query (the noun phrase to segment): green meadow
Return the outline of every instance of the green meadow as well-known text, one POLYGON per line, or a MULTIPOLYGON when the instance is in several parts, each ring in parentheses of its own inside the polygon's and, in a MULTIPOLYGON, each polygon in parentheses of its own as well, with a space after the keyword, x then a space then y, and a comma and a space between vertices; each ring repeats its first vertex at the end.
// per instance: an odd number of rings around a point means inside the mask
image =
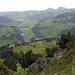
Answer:
POLYGON ((30 50, 34 51, 32 52, 36 54, 42 54, 40 55, 46 56, 46 54, 45 50, 47 47, 50 48, 53 46, 53 47, 57 46, 56 43, 56 41, 48 42, 44 41, 41 41, 37 42, 33 42, 28 44, 30 45, 25 44, 27 45, 23 46, 21 44, 20 48, 19 46, 15 47, 14 45, 13 50, 15 52, 21 53, 19 52, 22 51, 25 53, 30 50))

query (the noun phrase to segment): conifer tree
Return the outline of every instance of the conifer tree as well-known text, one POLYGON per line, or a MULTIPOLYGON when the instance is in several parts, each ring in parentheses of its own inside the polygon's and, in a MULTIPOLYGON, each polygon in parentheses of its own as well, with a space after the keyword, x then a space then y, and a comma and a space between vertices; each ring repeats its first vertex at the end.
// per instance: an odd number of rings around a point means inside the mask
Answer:
POLYGON ((62 48, 65 48, 66 43, 69 43, 70 41, 70 43, 74 41, 74 34, 72 35, 70 31, 70 29, 67 34, 63 33, 62 35, 61 33, 61 38, 57 44, 62 48))

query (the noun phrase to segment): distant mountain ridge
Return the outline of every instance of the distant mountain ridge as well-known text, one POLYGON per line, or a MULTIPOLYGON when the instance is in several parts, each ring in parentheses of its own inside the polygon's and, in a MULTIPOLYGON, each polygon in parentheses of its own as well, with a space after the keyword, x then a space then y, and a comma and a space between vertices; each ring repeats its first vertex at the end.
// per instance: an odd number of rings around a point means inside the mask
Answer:
POLYGON ((48 8, 47 10, 37 11, 34 10, 30 11, 17 12, 13 11, 15 12, 4 12, 2 13, 1 11, 0 16, 6 16, 12 19, 18 20, 21 21, 25 19, 41 20, 44 19, 52 18, 57 15, 61 14, 75 10, 73 9, 69 9, 62 7, 60 7, 57 9, 48 8))
POLYGON ((13 19, 11 19, 8 17, 4 16, 0 16, 0 28, 9 27, 7 26, 12 26, 13 25, 14 26, 19 24, 20 22, 13 19))
POLYGON ((61 15, 58 15, 51 20, 49 19, 45 21, 38 24, 38 26, 36 25, 32 28, 32 32, 39 38, 48 38, 48 37, 52 38, 52 37, 56 38, 60 37, 61 33, 65 32, 66 33, 67 33, 69 29, 72 33, 73 34, 75 34, 75 11, 71 11, 73 12, 69 12, 61 15))
POLYGON ((7 40, 8 38, 8 42, 12 44, 13 43, 23 42, 23 41, 25 42, 26 40, 29 41, 32 39, 41 38, 55 38, 60 37, 60 34, 65 31, 66 33, 70 28, 74 34, 74 28, 75 26, 73 25, 74 26, 68 25, 72 22, 74 25, 74 18, 73 16, 75 15, 74 12, 72 12, 74 9, 69 9, 62 7, 57 8, 59 9, 54 9, 50 8, 46 10, 38 11, 31 11, 15 12, 0 12, 0 30, 1 28, 0 34, 1 32, 0 38, 1 44, 4 44, 4 41, 1 39, 7 40), (22 33, 21 35, 20 31, 19 33, 17 28, 17 30, 14 34, 14 30, 11 28, 9 27, 11 26, 17 26, 15 27, 20 29, 18 30, 23 32, 22 33), (68 22, 69 22, 67 26, 66 23, 68 22), (24 36, 21 36, 22 34, 24 36), (70 13, 71 11, 71 14, 68 13, 70 13), (12 35, 12 39, 11 37, 12 35), (71 17, 68 17, 69 16, 71 17))

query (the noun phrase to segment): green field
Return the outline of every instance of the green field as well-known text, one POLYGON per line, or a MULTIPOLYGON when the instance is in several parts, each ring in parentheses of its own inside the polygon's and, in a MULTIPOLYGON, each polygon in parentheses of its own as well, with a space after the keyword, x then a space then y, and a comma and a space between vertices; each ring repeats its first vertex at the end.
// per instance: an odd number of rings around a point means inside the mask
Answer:
POLYGON ((51 21, 48 20, 40 24, 39 28, 42 28, 38 31, 42 34, 40 35, 47 37, 45 38, 50 37, 51 38, 56 37, 60 37, 57 35, 61 34, 62 29, 63 30, 69 30, 74 27, 75 27, 75 23, 71 23, 63 24, 62 22, 56 23, 51 22, 51 21), (41 29, 44 27, 46 29, 41 29))
POLYGON ((16 30, 14 33, 14 29, 9 27, 5 28, 0 28, 0 46, 10 44, 12 44, 16 42, 17 43, 21 43, 21 41, 16 37, 17 33, 16 30))
POLYGON ((35 75, 75 75, 75 49, 71 49, 71 51, 65 52, 62 57, 62 59, 61 57, 58 61, 56 58, 48 58, 47 61, 48 59, 49 61, 48 65, 46 66, 45 67, 43 70, 44 71, 39 72, 41 71, 35 71, 31 74, 33 75, 37 74, 35 75), (52 61, 50 61, 50 60, 54 60, 52 61))
POLYGON ((40 41, 38 42, 34 42, 29 44, 29 45, 22 46, 18 47, 20 46, 14 47, 13 48, 14 52, 18 52, 18 54, 21 50, 22 51, 25 53, 30 50, 34 51, 33 52, 33 53, 38 54, 42 54, 40 55, 46 56, 46 54, 45 49, 48 48, 46 47, 51 48, 52 45, 53 47, 57 46, 56 43, 56 41, 48 42, 44 41, 40 41), (36 45, 35 46, 35 47, 32 46, 36 45))
MULTIPOLYGON (((17 37, 19 37, 20 35, 16 37, 15 36, 17 35, 17 32, 14 33, 14 29, 13 28, 7 27, 6 28, 0 28, 0 46, 2 46, 2 45, 7 45, 7 44, 21 43, 23 41, 19 40, 20 38, 17 39, 17 37), (2 37, 3 35, 4 37, 2 37), (12 36, 12 37, 11 37, 12 36), (11 38, 12 38, 12 39, 11 38), (11 39, 11 40, 10 40, 11 39)), ((36 37, 35 34, 32 33, 31 29, 34 25, 37 24, 38 21, 37 20, 29 20, 29 19, 25 20, 21 24, 18 23, 18 24, 15 24, 15 23, 14 24, 8 24, 9 26, 16 26, 16 27, 19 27, 20 30, 24 33, 24 39, 27 39, 29 42, 31 38, 36 37)), ((20 34, 20 33, 19 33, 20 34)))
POLYGON ((75 29, 75 19, 74 21, 75 17, 74 14, 75 16, 75 10, 74 12, 62 14, 63 15, 59 15, 52 19, 49 19, 42 22, 37 26, 39 27, 34 27, 33 31, 38 38, 39 38, 38 34, 39 35, 40 33, 40 37, 41 37, 44 38, 60 38, 61 33, 63 32, 67 33, 69 29, 72 33, 73 34, 75 34, 74 29, 75 31, 74 27, 75 29), (35 31, 34 32, 34 30, 35 30, 35 31))
POLYGON ((35 20, 25 19, 19 26, 21 30, 21 32, 22 30, 24 34, 24 38, 26 38, 29 42, 31 38, 36 37, 34 33, 33 34, 31 28, 37 24, 38 22, 38 20, 35 20))

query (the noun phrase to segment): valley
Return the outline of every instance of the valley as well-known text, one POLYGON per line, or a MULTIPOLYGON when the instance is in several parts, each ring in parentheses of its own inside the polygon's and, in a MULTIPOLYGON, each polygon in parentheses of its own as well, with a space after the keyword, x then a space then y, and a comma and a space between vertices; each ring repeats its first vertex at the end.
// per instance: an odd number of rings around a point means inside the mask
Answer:
POLYGON ((49 8, 45 10, 39 11, 35 10, 27 11, 22 11, 4 12, 0 12, 0 75, 75 75, 75 9, 69 9, 62 7, 57 8, 59 9, 55 9, 49 8))
MULTIPOLYGON (((62 32, 66 30, 71 29, 72 27, 70 28, 70 25, 68 25, 71 23, 73 27, 74 27, 73 24, 75 24, 70 22, 69 24, 68 24, 66 25, 61 22, 57 23, 59 22, 56 22, 56 19, 60 20, 58 21, 65 19, 65 16, 63 19, 62 17, 56 18, 57 15, 59 15, 69 12, 73 11, 75 9, 69 9, 61 7, 57 8, 59 9, 54 9, 50 8, 46 10, 40 11, 30 11, 16 12, 1 12, 0 15, 0 28, 2 28, 2 30, 5 28, 9 27, 10 29, 10 26, 15 26, 19 28, 23 33, 23 35, 22 33, 25 42, 27 42, 34 41, 31 39, 35 39, 33 40, 37 39, 38 37, 38 39, 45 38, 59 38, 61 33, 62 32), (68 26, 68 29, 67 28, 68 26)), ((8 44, 10 44, 14 43, 13 41, 9 40, 8 39, 8 44)), ((15 43, 18 43, 18 41, 16 40, 17 42, 15 43)), ((20 40, 20 42, 24 42, 22 41, 20 40)), ((70 19, 72 17, 71 15, 70 19)), ((0 37, 2 38, 1 35, 0 37)))

